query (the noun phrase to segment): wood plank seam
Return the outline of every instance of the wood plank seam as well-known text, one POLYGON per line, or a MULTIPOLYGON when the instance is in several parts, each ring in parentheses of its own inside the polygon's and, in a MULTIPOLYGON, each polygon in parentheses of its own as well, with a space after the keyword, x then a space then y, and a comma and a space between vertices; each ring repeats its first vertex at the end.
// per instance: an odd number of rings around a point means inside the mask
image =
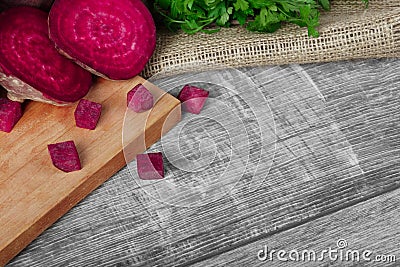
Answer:
POLYGON ((180 267, 187 267, 201 262, 212 258, 219 255, 230 251, 250 244, 263 239, 273 236, 274 234, 281 233, 296 227, 303 225, 320 218, 326 217, 340 211, 340 210, 351 207, 355 205, 363 203, 375 198, 377 198, 382 195, 387 194, 396 190, 400 189, 400 184, 398 185, 394 185, 387 188, 382 191, 376 193, 366 197, 355 200, 349 202, 345 205, 334 208, 329 209, 315 216, 304 219, 300 222, 290 223, 278 229, 269 232, 264 234, 260 234, 256 237, 237 242, 229 245, 229 247, 200 256, 194 259, 190 259, 183 264, 178 264, 173 266, 180 267))

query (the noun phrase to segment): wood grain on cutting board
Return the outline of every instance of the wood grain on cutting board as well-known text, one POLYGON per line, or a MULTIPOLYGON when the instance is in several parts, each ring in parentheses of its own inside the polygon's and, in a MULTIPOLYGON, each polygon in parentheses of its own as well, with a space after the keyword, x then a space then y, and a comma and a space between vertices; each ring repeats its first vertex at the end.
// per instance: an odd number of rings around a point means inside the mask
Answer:
POLYGON ((0 132, 0 223, 2 231, 0 237, 0 266, 5 264, 42 232, 82 199, 126 164, 122 146, 129 146, 129 155, 133 156, 144 151, 180 120, 180 109, 178 100, 140 77, 125 81, 109 81, 102 79, 98 79, 90 92, 85 98, 102 104, 102 114, 96 129, 93 131, 76 127, 73 113, 77 104, 67 107, 57 107, 32 101, 26 105, 23 117, 10 134, 0 132), (82 164, 82 170, 69 173, 65 173, 53 167, 47 148, 48 144, 74 139, 82 164), (137 83, 144 83, 155 97, 156 103, 152 110, 142 113, 133 114, 126 110, 126 93, 137 83), (122 130, 124 126, 127 133, 122 143, 122 130), (128 119, 124 125, 125 112, 129 113, 128 119))

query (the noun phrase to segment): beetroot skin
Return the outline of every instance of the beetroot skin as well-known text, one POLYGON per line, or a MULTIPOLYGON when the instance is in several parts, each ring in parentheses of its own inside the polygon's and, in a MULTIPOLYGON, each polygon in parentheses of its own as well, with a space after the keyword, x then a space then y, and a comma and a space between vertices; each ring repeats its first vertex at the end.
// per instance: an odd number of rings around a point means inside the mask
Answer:
POLYGON ((157 152, 159 153, 138 154, 136 158, 137 162, 137 169, 139 177, 144 180, 162 179, 164 176, 164 174, 163 157, 161 152, 157 152))
POLYGON ((187 112, 195 114, 199 114, 201 111, 208 97, 209 93, 209 92, 201 88, 190 85, 185 85, 182 89, 178 96, 178 98, 182 103, 182 109, 187 112))
POLYGON ((3 131, 9 133, 22 116, 21 103, 9 100, 8 98, 0 98, 0 131, 3 131))
POLYGON ((152 108, 154 104, 154 99, 152 94, 148 91, 146 87, 141 84, 137 84, 133 89, 128 92, 127 97, 127 107, 135 112, 143 112, 148 110, 152 108))
POLYGON ((47 13, 34 7, 21 6, 8 9, 0 14, 0 84, 6 88, 9 92, 9 97, 14 100, 30 99, 57 104, 63 104, 77 101, 87 93, 91 85, 92 79, 92 74, 83 69, 70 60, 59 54, 48 36, 47 13))
POLYGON ((75 60, 78 64, 97 75, 114 80, 120 80, 132 78, 141 72, 154 51, 156 43, 156 28, 151 14, 145 5, 140 0, 55 0, 49 14, 49 35, 61 53, 75 60))
POLYGON ((101 104, 90 101, 85 99, 81 99, 78 104, 75 110, 74 115, 77 128, 78 127, 93 130, 95 129, 98 121, 101 115, 101 112, 102 108, 101 104))
POLYGON ((52 161, 53 165, 57 168, 65 172, 70 172, 74 171, 81 170, 81 165, 78 153, 75 145, 73 141, 67 141, 48 145, 48 150, 50 154, 52 161))

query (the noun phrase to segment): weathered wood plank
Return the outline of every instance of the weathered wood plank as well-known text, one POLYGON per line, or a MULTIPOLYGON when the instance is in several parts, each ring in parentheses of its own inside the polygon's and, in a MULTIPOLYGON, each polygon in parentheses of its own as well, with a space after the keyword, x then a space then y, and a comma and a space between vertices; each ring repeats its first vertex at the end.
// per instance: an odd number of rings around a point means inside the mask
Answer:
MULTIPOLYGON (((161 142, 152 147, 153 150, 163 150, 179 140, 183 153, 189 159, 201 159, 203 163, 215 156, 211 164, 201 172, 182 171, 167 161, 167 180, 171 188, 163 184, 141 184, 141 189, 128 169, 124 169, 64 217, 10 264, 12 266, 24 263, 31 266, 46 265, 83 265, 172 266, 193 262, 230 250, 235 247, 295 226, 341 209, 398 187, 400 183, 399 149, 400 97, 397 92, 400 87, 400 60, 347 62, 301 66, 289 66, 248 69, 247 73, 257 86, 248 90, 259 89, 268 101, 274 117, 274 123, 268 120, 268 109, 262 101, 245 103, 230 90, 215 86, 211 95, 214 100, 230 103, 243 125, 249 142, 243 142, 243 147, 248 149, 248 162, 233 161, 233 168, 240 177, 238 181, 232 176, 221 182, 222 191, 204 190, 218 188, 212 184, 216 175, 220 175, 230 163, 233 137, 226 133, 220 123, 212 123, 212 117, 203 121, 196 117, 184 115, 181 135, 174 130, 161 142), (217 149, 202 159, 199 145, 213 141, 217 149), (178 207, 182 203, 203 203, 208 195, 216 201, 190 208, 178 207), (277 139, 272 169, 269 164, 271 142, 277 139), (275 123, 275 135, 263 140, 263 130, 271 132, 275 123), (257 114, 264 110, 264 120, 257 120, 257 114), (192 192, 188 196, 182 192, 192 192), (175 206, 164 203, 173 202, 175 206)), ((227 84, 243 84, 232 71, 208 74, 209 83, 228 80, 227 84)), ((159 81, 162 88, 175 87, 185 76, 179 76, 172 79, 159 81)), ((227 119, 230 114, 221 112, 227 119)))
POLYGON ((102 115, 95 130, 90 131, 76 127, 74 113, 77 103, 63 108, 37 102, 30 102, 25 105, 23 115, 10 134, 0 131, 0 266, 5 264, 16 255, 35 238, 77 203, 125 165, 124 148, 129 145, 136 145, 131 151, 132 156, 142 152, 161 137, 166 131, 179 122, 180 114, 179 101, 159 88, 147 82, 138 76, 129 80, 121 81, 110 81, 99 78, 85 98, 102 104, 102 115), (77 147, 83 170, 67 173, 54 167, 48 152, 47 144, 73 140, 77 147), (127 112, 126 103, 126 93, 138 83, 143 83, 151 92, 155 100, 155 105, 150 111, 143 113, 127 112), (120 137, 123 127, 130 130, 123 147, 120 137), (129 122, 124 124, 124 117, 129 117, 129 122), (166 126, 166 117, 171 118, 166 126))
POLYGON ((197 263, 190 266, 196 267, 211 266, 215 267, 222 266, 342 266, 397 266, 400 259, 400 220, 398 215, 400 211, 400 190, 398 189, 369 200, 301 225, 234 249, 222 254, 197 263), (277 256, 278 250, 283 250, 281 260, 277 256), (272 250, 277 251, 272 254, 272 250), (267 250, 267 254, 262 253, 267 250))

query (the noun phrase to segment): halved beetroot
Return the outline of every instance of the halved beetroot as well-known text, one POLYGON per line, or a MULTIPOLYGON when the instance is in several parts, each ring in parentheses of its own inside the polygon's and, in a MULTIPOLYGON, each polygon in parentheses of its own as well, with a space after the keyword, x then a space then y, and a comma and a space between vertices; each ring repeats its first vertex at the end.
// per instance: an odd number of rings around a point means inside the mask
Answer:
POLYGON ((22 116, 21 103, 9 100, 8 98, 0 98, 0 131, 3 131, 9 133, 22 116))
POLYGON ((127 107, 135 112, 143 112, 148 110, 152 108, 154 103, 154 98, 150 91, 143 85, 142 84, 138 84, 132 89, 127 93, 127 107))
POLYGON ((153 19, 146 6, 140 0, 55 0, 49 14, 49 31, 50 37, 54 42, 61 53, 73 59, 80 65, 95 74, 103 77, 115 80, 129 79, 140 73, 154 52, 156 41, 156 31, 153 19))
POLYGON ((178 99, 182 102, 182 106, 183 110, 194 114, 199 114, 203 107, 208 97, 209 93, 209 92, 201 88, 195 86, 189 85, 185 85, 180 92, 178 96, 178 99))
POLYGON ((164 176, 164 174, 163 157, 161 152, 157 152, 159 153, 138 154, 136 158, 137 162, 137 169, 139 177, 144 180, 162 179, 164 176))
POLYGON ((48 36, 47 13, 34 7, 21 6, 8 9, 0 14, 0 84, 4 86, 9 92, 9 97, 14 100, 30 99, 55 104, 62 104, 76 101, 85 96, 91 86, 92 78, 91 74, 70 60, 59 54, 54 45, 48 36))
POLYGON ((70 172, 74 171, 81 170, 81 164, 79 156, 74 141, 67 141, 48 145, 48 150, 50 154, 52 161, 53 165, 57 168, 65 172, 70 172))
POLYGON ((102 105, 98 103, 90 101, 85 99, 81 99, 78 104, 74 112, 75 121, 77 127, 93 130, 95 129, 99 119, 101 115, 102 105))

